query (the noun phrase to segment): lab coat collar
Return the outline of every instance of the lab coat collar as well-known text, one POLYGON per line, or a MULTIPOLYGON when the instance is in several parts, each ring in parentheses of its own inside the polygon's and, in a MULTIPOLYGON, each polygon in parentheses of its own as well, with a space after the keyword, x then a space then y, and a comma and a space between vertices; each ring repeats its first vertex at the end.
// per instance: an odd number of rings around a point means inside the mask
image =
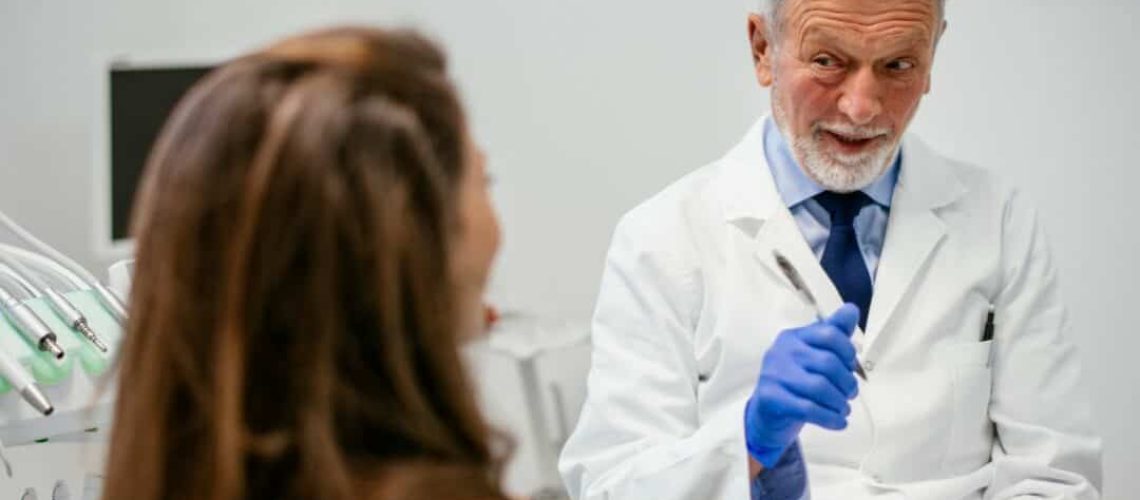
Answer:
POLYGON ((928 147, 922 140, 912 134, 904 134, 901 150, 902 154, 901 170, 895 193, 896 201, 899 196, 906 197, 906 202, 917 208, 932 210, 950 205, 965 193, 965 185, 947 162, 928 147))
MULTIPOLYGON (((964 184, 947 164, 917 138, 907 133, 903 140, 901 169, 893 200, 884 249, 875 283, 875 292, 868 320, 867 333, 859 332, 852 338, 863 352, 868 352, 879 333, 886 328, 895 309, 946 234, 946 227, 936 210, 950 205, 965 192, 964 184)), ((786 256, 799 271, 825 311, 836 310, 842 303, 842 299, 804 239, 778 192, 764 153, 764 118, 756 122, 745 136, 721 161, 721 170, 715 182, 725 220, 743 231, 757 243, 756 257, 774 280, 786 282, 774 260, 773 249, 786 256)))
POLYGON ((764 149, 764 130, 766 118, 761 118, 751 127, 742 140, 721 159, 722 169, 716 182, 725 220, 731 222, 750 219, 764 221, 784 207, 772 177, 764 149))

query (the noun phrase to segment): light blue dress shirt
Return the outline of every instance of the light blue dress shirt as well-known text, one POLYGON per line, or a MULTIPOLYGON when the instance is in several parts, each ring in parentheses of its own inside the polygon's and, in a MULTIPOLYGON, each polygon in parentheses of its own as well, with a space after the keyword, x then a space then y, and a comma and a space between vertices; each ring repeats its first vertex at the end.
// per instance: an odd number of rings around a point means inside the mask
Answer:
MULTIPOLYGON (((830 232, 830 215, 813 197, 825 191, 800 168, 778 126, 769 118, 764 125, 765 155, 779 193, 816 258, 821 260, 830 232)), ((884 243, 890 208, 900 169, 901 153, 897 155, 891 167, 874 182, 862 191, 875 202, 863 208, 854 221, 856 236, 870 275, 874 281, 884 243)))

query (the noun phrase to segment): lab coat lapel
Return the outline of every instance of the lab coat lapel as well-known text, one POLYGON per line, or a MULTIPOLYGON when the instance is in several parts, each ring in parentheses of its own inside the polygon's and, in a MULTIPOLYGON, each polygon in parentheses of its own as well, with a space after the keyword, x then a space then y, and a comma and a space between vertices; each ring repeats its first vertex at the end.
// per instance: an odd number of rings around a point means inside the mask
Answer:
MULTIPOLYGON (((829 314, 839 308, 843 302, 841 296, 815 256, 787 208, 782 207, 773 212, 763 223, 756 237, 757 249, 755 253, 756 260, 760 262, 769 274, 769 278, 783 285, 789 294, 798 293, 781 271, 774 256, 774 250, 786 257, 800 274, 819 304, 823 314, 829 314)), ((805 302, 804 307, 810 310, 811 306, 805 302)))
MULTIPOLYGON (((807 243, 794 219, 786 207, 780 206, 765 219, 756 238, 755 259, 761 263, 771 280, 782 285, 788 294, 795 294, 799 293, 779 268, 773 252, 777 251, 789 260, 802 277, 819 305, 820 314, 829 315, 840 307, 843 303, 841 295, 807 243)), ((866 340, 862 330, 857 327, 852 336, 852 341, 861 353, 866 340)), ((804 315, 811 318, 816 312, 804 299, 803 307, 810 313, 804 315)))
POLYGON ((964 190, 961 183, 946 164, 939 159, 919 140, 909 136, 904 140, 902 169, 890 212, 884 246, 874 285, 874 292, 868 320, 864 352, 871 351, 909 291, 919 280, 940 243, 947 235, 947 226, 936 211, 957 199, 964 190))
MULTIPOLYGON (((797 293, 780 271, 773 255, 773 250, 778 251, 790 260, 802 276, 824 311, 833 311, 843 304, 840 295, 815 257, 778 192, 764 153, 763 130, 765 119, 760 119, 741 142, 722 159, 724 168, 719 177, 719 194, 723 203, 726 222, 735 226, 754 240, 753 256, 769 279, 782 284, 789 294, 797 293)), ((804 310, 810 310, 810 305, 805 303, 804 310)))

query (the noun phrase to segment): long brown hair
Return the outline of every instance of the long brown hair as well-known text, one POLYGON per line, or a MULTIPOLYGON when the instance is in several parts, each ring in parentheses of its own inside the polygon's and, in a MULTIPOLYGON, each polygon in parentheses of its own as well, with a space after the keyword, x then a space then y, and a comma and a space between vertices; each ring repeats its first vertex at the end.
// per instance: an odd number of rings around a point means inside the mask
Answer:
POLYGON ((460 364, 449 248, 457 229, 457 190, 465 168, 466 125, 441 52, 416 34, 361 28, 338 28, 291 38, 220 67, 191 90, 166 125, 149 160, 133 220, 137 259, 130 301, 131 315, 119 362, 117 399, 104 497, 112 500, 288 498, 417 498, 498 497, 499 461, 460 364))

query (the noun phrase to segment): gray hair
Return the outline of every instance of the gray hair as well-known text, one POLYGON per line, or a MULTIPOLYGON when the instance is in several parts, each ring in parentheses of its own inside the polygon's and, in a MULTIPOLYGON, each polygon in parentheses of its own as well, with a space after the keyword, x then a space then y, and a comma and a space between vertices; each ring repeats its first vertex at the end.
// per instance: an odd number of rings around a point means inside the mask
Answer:
MULTIPOLYGON (((781 27, 780 10, 785 2, 785 0, 759 0, 759 13, 769 22, 771 32, 775 35, 779 33, 781 27)), ((938 11, 938 19, 941 21, 944 17, 946 0, 936 0, 938 11)))

